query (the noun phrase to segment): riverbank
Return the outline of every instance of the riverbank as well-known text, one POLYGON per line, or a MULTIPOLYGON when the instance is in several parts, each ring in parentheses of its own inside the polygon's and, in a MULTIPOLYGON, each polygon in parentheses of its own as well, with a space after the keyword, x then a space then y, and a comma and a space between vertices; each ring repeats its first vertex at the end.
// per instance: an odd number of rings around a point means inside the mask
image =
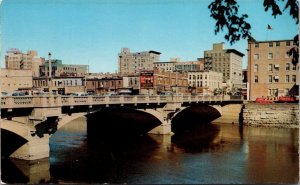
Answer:
POLYGON ((266 127, 289 128, 299 128, 299 104, 283 103, 262 104, 254 103, 246 103, 244 107, 243 107, 241 111, 242 115, 242 122, 244 126, 266 127))

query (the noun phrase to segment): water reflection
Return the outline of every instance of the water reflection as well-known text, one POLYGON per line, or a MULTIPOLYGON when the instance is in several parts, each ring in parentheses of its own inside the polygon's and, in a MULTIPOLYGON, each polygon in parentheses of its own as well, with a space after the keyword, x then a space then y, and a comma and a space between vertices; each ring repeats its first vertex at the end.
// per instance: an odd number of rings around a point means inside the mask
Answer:
POLYGON ((50 166, 49 159, 47 158, 37 160, 33 161, 28 161, 15 159, 3 158, 1 161, 1 180, 6 183, 24 183, 35 184, 46 183, 50 182, 50 172, 49 170, 50 166))
POLYGON ((175 147, 180 148, 185 152, 193 153, 200 152, 206 152, 210 150, 214 150, 221 146, 222 143, 219 136, 220 128, 218 125, 206 124, 201 124, 197 127, 195 127, 191 130, 186 130, 185 132, 177 133, 176 134, 172 136, 172 140, 171 140, 173 144, 172 147, 175 147))
POLYGON ((39 168, 38 163, 32 164, 33 168, 29 168, 30 165, 7 161, 1 165, 2 181, 13 183, 39 183, 43 182, 50 183, 131 183, 136 184, 140 183, 153 184, 171 183, 200 184, 215 183, 219 184, 236 183, 287 183, 294 184, 299 182, 299 167, 298 144, 299 136, 298 129, 284 129, 239 127, 235 125, 217 124, 203 125, 197 128, 171 136, 149 135, 143 135, 131 137, 111 135, 87 134, 86 120, 81 118, 62 128, 50 138, 50 145, 51 151, 47 169, 47 163, 39 164, 45 169, 37 173, 39 168))

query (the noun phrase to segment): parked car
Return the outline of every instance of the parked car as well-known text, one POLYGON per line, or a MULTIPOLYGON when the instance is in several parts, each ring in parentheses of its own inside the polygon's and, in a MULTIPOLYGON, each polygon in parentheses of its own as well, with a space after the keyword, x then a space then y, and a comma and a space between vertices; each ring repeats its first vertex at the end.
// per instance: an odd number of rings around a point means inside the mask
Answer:
POLYGON ((295 102, 296 100, 296 98, 292 96, 281 96, 278 98, 278 102, 295 102))
POLYGON ((76 93, 71 93, 72 96, 88 96, 90 94, 83 92, 74 92, 76 93))
POLYGON ((256 98, 255 102, 258 103, 268 104, 269 103, 273 103, 273 101, 271 100, 266 99, 268 98, 262 97, 260 98, 256 98))
POLYGON ((5 92, 1 92, 1 95, 4 96, 12 96, 12 93, 5 92))
POLYGON ((104 96, 117 96, 119 94, 116 92, 109 92, 109 93, 104 96))
POLYGON ((16 91, 12 93, 12 96, 25 96, 25 92, 20 91, 16 91))

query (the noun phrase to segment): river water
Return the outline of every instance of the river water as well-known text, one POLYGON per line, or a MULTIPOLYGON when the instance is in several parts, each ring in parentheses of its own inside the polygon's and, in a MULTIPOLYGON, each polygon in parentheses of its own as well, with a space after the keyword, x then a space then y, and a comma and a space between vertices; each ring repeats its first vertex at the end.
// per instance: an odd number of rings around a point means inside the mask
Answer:
POLYGON ((85 118, 80 118, 66 125, 55 133, 50 140, 50 158, 31 162, 15 160, 2 159, 1 174, 2 181, 10 183, 125 183, 160 184, 164 183, 177 184, 200 184, 213 183, 218 184, 239 183, 282 183, 297 184, 299 180, 299 163, 298 146, 299 134, 298 129, 254 128, 228 124, 210 124, 179 135, 168 136, 150 135, 144 135, 133 137, 110 137, 102 136, 89 138, 85 118))

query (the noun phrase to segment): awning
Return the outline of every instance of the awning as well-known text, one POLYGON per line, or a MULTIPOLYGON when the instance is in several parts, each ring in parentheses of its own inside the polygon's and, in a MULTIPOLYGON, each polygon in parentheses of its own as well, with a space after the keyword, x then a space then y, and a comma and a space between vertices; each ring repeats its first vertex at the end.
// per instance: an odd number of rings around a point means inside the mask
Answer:
POLYGON ((279 76, 277 75, 273 77, 275 78, 273 79, 279 79, 279 76))

